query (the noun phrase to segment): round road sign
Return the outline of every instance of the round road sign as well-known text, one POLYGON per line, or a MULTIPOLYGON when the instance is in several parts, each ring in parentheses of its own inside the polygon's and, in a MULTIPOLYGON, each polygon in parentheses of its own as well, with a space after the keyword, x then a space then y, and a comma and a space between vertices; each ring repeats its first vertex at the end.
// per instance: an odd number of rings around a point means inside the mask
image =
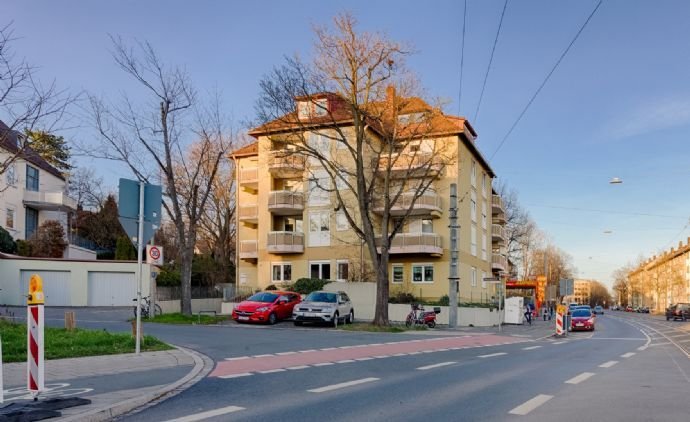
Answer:
POLYGON ((150 257, 154 260, 158 260, 160 257, 160 250, 156 247, 154 246, 150 248, 149 253, 150 257))

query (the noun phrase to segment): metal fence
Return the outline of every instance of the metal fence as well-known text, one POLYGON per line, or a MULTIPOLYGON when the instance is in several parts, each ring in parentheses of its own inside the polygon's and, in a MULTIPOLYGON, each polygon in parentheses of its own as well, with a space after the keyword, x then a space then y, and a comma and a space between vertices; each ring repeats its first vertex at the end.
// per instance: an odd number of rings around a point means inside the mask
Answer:
POLYGON ((250 296, 255 293, 256 290, 250 286, 240 286, 236 284, 231 284, 224 285, 223 292, 222 296, 224 301, 229 302, 236 302, 244 300, 250 296))
MULTIPOLYGON (((211 286, 191 286, 192 299, 223 298, 223 290, 221 287, 211 286)), ((156 288, 156 297, 158 301, 177 300, 181 299, 182 293, 180 286, 160 286, 156 288)))

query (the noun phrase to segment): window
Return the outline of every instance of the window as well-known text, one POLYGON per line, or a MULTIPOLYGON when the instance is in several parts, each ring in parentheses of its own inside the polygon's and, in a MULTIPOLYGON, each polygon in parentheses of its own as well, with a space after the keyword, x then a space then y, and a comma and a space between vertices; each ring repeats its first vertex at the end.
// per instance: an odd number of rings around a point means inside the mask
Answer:
POLYGON ((349 277, 349 262, 346 260, 338 260, 337 262, 336 273, 336 280, 339 281, 347 281, 349 277))
POLYGON ((303 223, 301 219, 297 219, 290 217, 282 217, 278 224, 277 229, 288 232, 303 232, 303 223))
POLYGON ((476 287, 477 285, 477 271, 476 267, 472 267, 471 270, 471 285, 472 287, 476 287))
POLYGON ((330 246, 330 214, 326 211, 321 212, 309 212, 309 246, 312 247, 330 246))
POLYGON ((331 280, 330 269, 330 261, 311 261, 310 264, 310 278, 317 278, 327 280, 331 280))
POLYGON ((482 288, 485 289, 487 288, 487 282, 485 280, 486 276, 486 272, 482 271, 482 288))
POLYGON ((27 164, 26 169, 26 189, 30 191, 39 191, 39 170, 36 168, 27 164))
POLYGON ((314 116, 318 117, 325 116, 328 112, 328 100, 325 98, 321 98, 323 99, 318 99, 314 101, 314 116))
POLYGON ((6 175, 6 184, 9 186, 13 186, 16 182, 17 181, 16 174, 16 169, 14 164, 10 164, 7 168, 5 173, 6 175))
POLYGON ((330 178, 323 172, 315 172, 309 182, 308 190, 309 188, 309 205, 328 205, 330 201, 330 196, 328 190, 330 187, 330 178))
POLYGON ((393 265, 392 268, 392 282, 395 283, 403 283, 404 277, 404 269, 403 265, 393 265))
POLYGON ((476 162, 477 161, 473 160, 471 162, 471 172, 470 176, 471 180, 471 186, 476 188, 476 162))
MULTIPOLYGON (((324 135, 316 133, 310 133, 308 140, 308 146, 321 156, 325 160, 330 160, 331 156, 330 151, 330 138, 324 135)), ((310 163, 316 165, 320 165, 320 160, 316 157, 310 156, 309 159, 310 163)))
POLYGON ((416 219, 409 221, 408 229, 410 233, 434 233, 433 228, 433 220, 429 219, 416 219))
POLYGON ((482 175, 482 193, 484 198, 486 198, 487 194, 487 176, 484 172, 482 175))
POLYGON ((306 101, 302 101, 298 102, 298 117, 301 119, 308 118, 310 115, 310 103, 306 101))
POLYGON ((6 211, 6 222, 5 226, 10 229, 14 229, 14 224, 15 210, 11 208, 7 208, 6 211))
POLYGON ((487 228, 487 206, 486 201, 482 201, 482 228, 485 229, 487 228))
POLYGON ((38 211, 32 208, 26 207, 25 212, 25 239, 29 239, 34 233, 38 226, 38 211))
POLYGON ((433 233, 433 223, 431 219, 422 219, 421 222, 422 233, 433 233))
POLYGON ((487 237, 486 232, 483 232, 482 235, 482 258, 483 260, 487 260, 487 237))
POLYGON ((477 205, 476 207, 477 200, 476 193, 473 189, 471 192, 470 212, 471 214, 471 221, 476 222, 477 220, 477 205))
POLYGON ((476 225, 473 224, 471 227, 471 252, 472 256, 477 256, 477 230, 476 225))
POLYGON ((291 273, 291 263, 279 263, 277 264, 272 264, 272 282, 289 282, 292 280, 291 273))
POLYGON ((434 274, 433 264, 412 264, 412 283, 433 283, 433 272, 434 274))
POLYGON ((349 224, 344 211, 340 210, 336 213, 336 230, 339 231, 344 231, 349 229, 349 224))
POLYGON ((338 191, 342 192, 349 189, 347 181, 347 175, 345 175, 338 173, 340 174, 336 174, 335 179, 335 184, 338 191))

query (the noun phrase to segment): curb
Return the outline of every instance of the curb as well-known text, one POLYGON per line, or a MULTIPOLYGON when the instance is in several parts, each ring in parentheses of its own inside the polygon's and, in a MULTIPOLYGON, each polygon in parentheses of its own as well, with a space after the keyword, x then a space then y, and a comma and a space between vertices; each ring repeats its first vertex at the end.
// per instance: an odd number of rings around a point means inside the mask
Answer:
POLYGON ((64 422, 73 422, 80 421, 97 422, 110 420, 127 413, 134 411, 141 411, 162 401, 172 397, 184 391, 192 386, 208 375, 213 368, 214 364, 212 360, 205 355, 193 350, 175 346, 179 350, 193 358, 194 362, 194 368, 186 375, 174 383, 166 385, 155 391, 141 397, 137 397, 130 399, 104 407, 99 408, 63 419, 64 422))

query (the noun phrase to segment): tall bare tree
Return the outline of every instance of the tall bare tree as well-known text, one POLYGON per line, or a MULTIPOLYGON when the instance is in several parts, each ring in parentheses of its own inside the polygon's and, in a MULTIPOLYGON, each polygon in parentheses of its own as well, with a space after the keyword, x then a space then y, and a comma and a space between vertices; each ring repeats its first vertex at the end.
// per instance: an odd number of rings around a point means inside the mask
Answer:
POLYGON ((343 213, 357 237, 362 240, 376 273, 377 291, 374 324, 388 325, 389 279, 388 275, 389 251, 415 204, 433 184, 435 176, 443 172, 446 165, 454 161, 456 151, 448 146, 451 142, 434 142, 434 136, 441 127, 456 134, 465 130, 464 120, 445 116, 440 109, 421 100, 421 90, 416 79, 405 65, 409 49, 381 34, 357 31, 355 18, 347 13, 335 17, 333 28, 315 27, 314 62, 306 63, 294 57, 261 81, 261 96, 257 104, 258 117, 264 124, 254 134, 268 134, 272 147, 286 156, 293 155, 305 157, 312 191, 316 189, 328 193, 335 208, 343 213), (406 198, 402 218, 393 218, 391 211, 395 203, 400 205, 404 194, 406 198))
POLYGON ((495 187, 503 202, 506 220, 505 226, 506 242, 506 255, 513 265, 523 269, 523 277, 529 273, 530 262, 529 259, 531 251, 540 246, 539 244, 541 237, 535 222, 531 218, 528 213, 519 203, 517 191, 509 188, 507 184, 503 183, 498 183, 495 187))
POLYGON ((615 270, 612 275, 613 281, 613 290, 615 294, 615 299, 619 305, 626 306, 628 305, 628 296, 630 293, 631 289, 629 277, 629 273, 634 269, 633 265, 629 263, 615 270))
POLYGON ((78 95, 74 95, 65 90, 59 89, 54 80, 46 85, 41 83, 38 77, 36 68, 25 59, 17 56, 12 47, 13 42, 17 40, 11 22, 0 27, 0 147, 5 151, 0 156, 0 174, 4 173, 17 159, 22 156, 31 144, 31 140, 22 134, 26 131, 40 126, 42 130, 50 131, 63 122, 69 106, 77 100, 78 95))
POLYGON ((222 161, 226 154, 230 143, 217 95, 205 106, 200 103, 187 73, 180 67, 166 65, 148 42, 137 42, 134 47, 127 46, 121 38, 111 37, 114 59, 118 66, 137 83, 141 90, 135 94, 137 98, 146 97, 137 105, 127 93, 119 104, 109 104, 92 95, 90 101, 93 121, 102 142, 102 149, 91 153, 97 157, 123 162, 140 181, 151 182, 160 181, 164 187, 163 207, 177 230, 181 276, 181 312, 191 315, 191 280, 192 262, 200 221, 207 205, 222 161))

